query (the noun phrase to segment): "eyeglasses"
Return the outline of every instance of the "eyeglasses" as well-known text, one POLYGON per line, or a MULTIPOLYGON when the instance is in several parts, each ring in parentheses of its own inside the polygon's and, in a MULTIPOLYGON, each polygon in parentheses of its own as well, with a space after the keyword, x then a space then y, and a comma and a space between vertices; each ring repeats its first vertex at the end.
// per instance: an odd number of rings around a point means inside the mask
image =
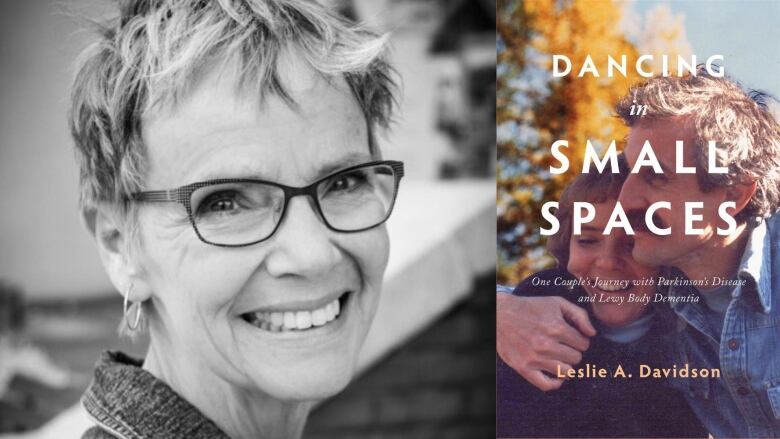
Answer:
POLYGON ((145 191, 132 194, 131 200, 142 202, 177 202, 184 205, 195 232, 201 241, 212 245, 226 247, 239 247, 252 245, 269 239, 280 226, 291 198, 302 195, 309 196, 314 202, 316 210, 326 226, 332 231, 350 233, 364 231, 378 226, 388 220, 394 205, 400 180, 404 174, 404 164, 399 161, 376 161, 346 168, 323 178, 305 187, 292 187, 273 182, 253 179, 218 179, 195 183, 170 190, 145 191))

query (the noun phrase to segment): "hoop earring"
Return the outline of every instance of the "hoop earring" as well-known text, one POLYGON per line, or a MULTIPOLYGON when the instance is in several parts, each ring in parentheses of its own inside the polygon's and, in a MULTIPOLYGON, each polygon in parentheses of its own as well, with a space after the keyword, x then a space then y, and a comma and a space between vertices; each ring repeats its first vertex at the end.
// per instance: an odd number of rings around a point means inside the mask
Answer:
POLYGON ((128 309, 132 307, 133 303, 128 307, 129 298, 128 298, 134 286, 132 282, 125 292, 123 306, 123 310, 125 321, 129 329, 132 331, 136 330, 139 324, 140 319, 142 310, 142 306, 141 302, 138 303, 135 314, 134 322, 132 325, 128 317, 128 309))

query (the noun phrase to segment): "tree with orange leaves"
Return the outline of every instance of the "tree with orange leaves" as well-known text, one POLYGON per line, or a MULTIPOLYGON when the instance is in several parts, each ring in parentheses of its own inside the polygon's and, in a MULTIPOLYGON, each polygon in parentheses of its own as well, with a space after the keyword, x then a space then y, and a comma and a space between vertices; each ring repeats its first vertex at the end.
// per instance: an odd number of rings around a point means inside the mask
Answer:
MULTIPOLYGON (((641 78, 633 69, 640 52, 621 29, 621 21, 626 10, 626 3, 609 0, 534 0, 524 1, 498 0, 497 8, 497 124, 498 146, 497 180, 498 232, 498 282, 512 284, 534 272, 552 265, 553 259, 544 252, 544 240, 538 231, 548 223, 541 217, 541 207, 547 201, 558 200, 563 190, 582 168, 585 145, 589 139, 594 145, 605 147, 614 139, 620 147, 629 130, 613 115, 614 104, 641 78), (608 55, 619 60, 624 54, 627 59, 627 75, 617 74, 612 77, 591 75, 577 76, 580 67, 589 55, 600 72, 606 72, 608 55), (558 139, 568 140, 570 147, 563 150, 570 161, 569 172, 553 176, 549 171, 550 165, 557 165, 550 153, 550 146, 558 139), (564 55, 571 60, 572 72, 561 78, 552 78, 552 54, 564 55)), ((684 53, 684 31, 681 23, 673 23, 673 27, 652 39, 654 47, 644 48, 643 53, 684 53)))

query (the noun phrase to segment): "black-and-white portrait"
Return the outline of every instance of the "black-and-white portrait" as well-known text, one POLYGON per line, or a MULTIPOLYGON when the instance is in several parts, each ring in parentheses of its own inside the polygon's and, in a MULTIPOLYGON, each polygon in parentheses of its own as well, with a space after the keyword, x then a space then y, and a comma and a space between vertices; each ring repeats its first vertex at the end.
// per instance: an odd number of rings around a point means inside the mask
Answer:
POLYGON ((480 0, 442 1, 179 0, 49 1, 0 3, 0 191, 4 204, 0 218, 0 437, 57 438, 212 438, 489 437, 494 432, 495 114, 495 2, 480 0))

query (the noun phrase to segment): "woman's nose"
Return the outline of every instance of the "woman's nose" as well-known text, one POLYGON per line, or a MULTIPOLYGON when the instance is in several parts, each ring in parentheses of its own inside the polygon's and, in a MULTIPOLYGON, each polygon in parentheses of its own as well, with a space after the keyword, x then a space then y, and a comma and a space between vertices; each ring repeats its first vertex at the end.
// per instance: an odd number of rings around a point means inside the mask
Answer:
POLYGON ((312 200, 308 197, 301 196, 290 199, 285 216, 269 243, 272 247, 266 258, 266 267, 270 274, 274 276, 296 275, 308 277, 320 275, 327 272, 340 262, 344 256, 340 248, 332 240, 334 232, 330 231, 324 223, 317 212, 312 200))
POLYGON ((609 248, 602 251, 597 258, 596 263, 598 267, 604 270, 619 270, 622 266, 622 260, 615 250, 616 249, 609 248))

